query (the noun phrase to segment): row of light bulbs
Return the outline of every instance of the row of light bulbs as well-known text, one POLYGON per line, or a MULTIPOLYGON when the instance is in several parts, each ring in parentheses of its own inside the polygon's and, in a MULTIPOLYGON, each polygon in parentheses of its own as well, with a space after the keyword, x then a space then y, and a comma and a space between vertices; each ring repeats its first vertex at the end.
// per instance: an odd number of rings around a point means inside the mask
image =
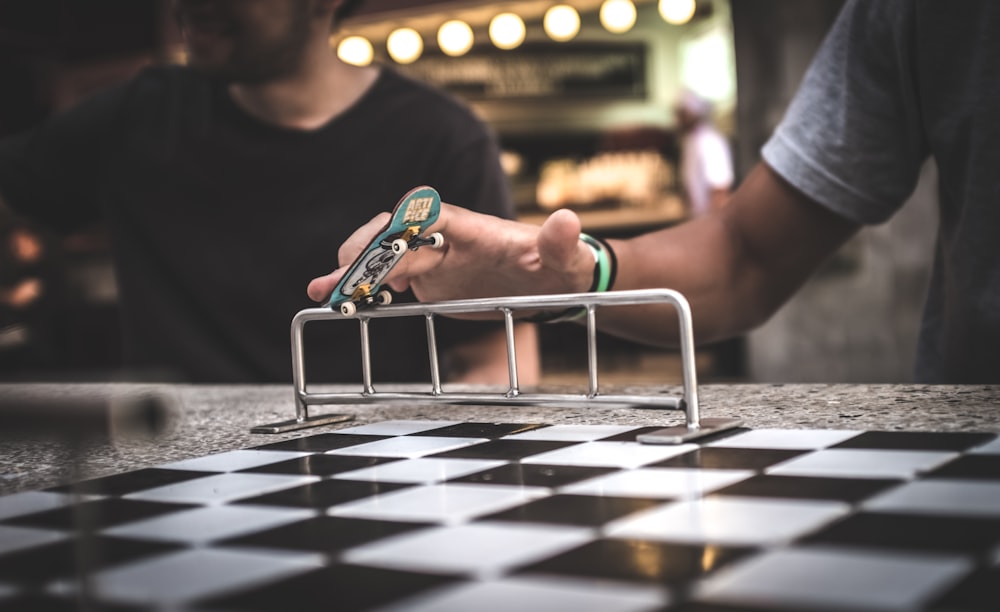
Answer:
MULTIPOLYGON (((489 38, 495 47, 506 50, 515 49, 524 42, 527 29, 522 18, 511 11, 497 14, 490 22, 488 30, 489 38)), ((579 33, 581 21, 576 9, 566 4, 559 4, 547 9, 543 19, 544 32, 553 40, 560 42, 570 41, 579 33)), ((437 31, 437 43, 442 52, 453 57, 464 56, 474 45, 474 33, 468 23, 457 19, 444 22, 437 31)), ((408 64, 417 60, 423 53, 424 43, 422 36, 412 28, 402 27, 391 32, 386 41, 387 52, 394 61, 401 64, 408 64)), ((633 0, 605 0, 601 5, 599 15, 602 26, 611 33, 620 34, 627 32, 635 25, 637 13, 633 0)), ((370 41, 362 36, 354 35, 343 38, 337 46, 337 55, 345 62, 361 66, 370 64, 374 58, 374 50, 370 41)), ((666 22, 676 25, 687 23, 694 16, 697 0, 658 0, 658 11, 666 22)))

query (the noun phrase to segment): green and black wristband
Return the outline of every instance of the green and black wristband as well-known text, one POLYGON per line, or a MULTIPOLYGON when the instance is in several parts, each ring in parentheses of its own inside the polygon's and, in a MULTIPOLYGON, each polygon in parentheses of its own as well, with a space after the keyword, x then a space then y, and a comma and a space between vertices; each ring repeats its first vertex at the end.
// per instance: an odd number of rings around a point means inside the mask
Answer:
MULTIPOLYGON (((617 275, 617 259, 613 250, 605 240, 581 233, 580 238, 593 252, 595 263, 592 284, 587 292, 605 292, 611 290, 617 275)), ((579 319, 586 315, 587 309, 582 307, 572 307, 565 310, 556 312, 541 312, 525 319, 526 321, 540 323, 551 323, 571 321, 579 319)))

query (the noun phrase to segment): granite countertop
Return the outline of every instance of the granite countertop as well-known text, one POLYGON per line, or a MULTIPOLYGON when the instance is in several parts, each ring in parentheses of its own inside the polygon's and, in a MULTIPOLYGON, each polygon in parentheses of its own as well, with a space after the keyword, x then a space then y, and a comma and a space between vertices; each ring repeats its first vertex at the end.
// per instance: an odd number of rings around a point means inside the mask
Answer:
MULTIPOLYGON (((157 386, 130 384, 0 384, 0 407, 12 398, 33 397, 57 404, 63 399, 70 403, 86 397, 103 398, 153 394, 167 399, 176 415, 165 431, 154 439, 107 437, 71 444, 65 438, 37 435, 0 438, 0 494, 37 489, 81 479, 96 477, 373 422, 396 419, 577 424, 672 425, 683 423, 682 412, 594 404, 547 406, 483 406, 401 403, 313 407, 309 413, 346 412, 355 417, 349 422, 281 434, 250 434, 252 426, 295 418, 292 386, 288 385, 173 385, 157 386)), ((1000 386, 844 385, 809 385, 721 384, 699 386, 702 417, 729 417, 741 419, 746 426, 755 428, 956 431, 1000 432, 1000 386)), ((667 392, 680 395, 679 387, 622 389, 629 393, 667 392)), ((325 391, 357 391, 357 387, 321 389, 325 391)))

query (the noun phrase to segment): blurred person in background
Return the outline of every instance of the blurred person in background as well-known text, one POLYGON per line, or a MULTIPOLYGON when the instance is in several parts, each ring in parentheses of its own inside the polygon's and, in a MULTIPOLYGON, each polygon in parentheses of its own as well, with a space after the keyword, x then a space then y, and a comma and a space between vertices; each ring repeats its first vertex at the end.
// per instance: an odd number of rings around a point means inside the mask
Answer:
MULTIPOLYGON (((362 3, 358 0, 176 0, 174 6, 188 52, 188 67, 154 67, 23 134, 0 142, 0 196, 19 214, 66 231, 103 220, 110 230, 119 292, 125 366, 131 378, 216 382, 277 382, 291 380, 289 324, 295 312, 310 305, 300 288, 328 265, 352 230, 378 211, 390 210, 404 193, 423 183, 435 187, 443 197, 485 214, 512 217, 513 207, 493 135, 466 107, 438 91, 381 66, 356 67, 340 61, 328 43, 332 31, 362 3)), ((508 375, 503 325, 440 320, 436 334, 446 381, 507 383, 508 375)), ((425 321, 412 318, 378 320, 371 328, 374 380, 401 382, 430 380, 426 351, 413 346, 425 337, 425 321)), ((352 383, 362 379, 356 325, 335 323, 312 325, 306 339, 308 379, 352 383)), ((537 377, 536 339, 531 325, 517 325, 522 380, 529 384, 537 377)))
POLYGON ((731 149, 725 138, 712 124, 712 106, 706 99, 689 90, 684 90, 674 106, 674 114, 680 138, 680 168, 679 177, 691 216, 696 217, 722 207, 728 199, 734 181, 731 149))

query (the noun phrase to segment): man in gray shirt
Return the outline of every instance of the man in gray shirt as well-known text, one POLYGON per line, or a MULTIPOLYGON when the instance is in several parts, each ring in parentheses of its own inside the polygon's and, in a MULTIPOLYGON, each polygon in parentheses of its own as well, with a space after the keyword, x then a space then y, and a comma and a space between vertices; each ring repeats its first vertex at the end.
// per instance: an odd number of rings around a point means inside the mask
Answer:
MULTIPOLYGON (((667 286, 685 293, 695 314, 696 337, 703 343, 741 333, 765 321, 792 295, 821 263, 863 225, 885 222, 914 190, 922 162, 933 157, 940 173, 940 223, 931 288, 925 309, 916 375, 923 382, 975 383, 1000 382, 1000 152, 1000 3, 988 0, 947 3, 926 0, 849 0, 820 50, 784 120, 763 150, 763 161, 750 172, 725 208, 677 227, 610 244, 619 259, 615 290, 667 286)), ((448 208, 439 224, 452 246, 446 253, 413 257, 396 271, 396 286, 410 285, 425 300, 518 294, 586 291, 594 275, 594 255, 579 237, 579 219, 570 211, 558 211, 539 229, 448 208), (493 274, 482 274, 484 262, 493 274)), ((603 330, 648 342, 671 343, 677 332, 659 307, 602 310, 603 330)), ((309 284, 310 297, 320 299, 342 272, 338 270, 309 284)), ((376 226, 368 224, 348 240, 342 252, 349 256, 376 226)))

